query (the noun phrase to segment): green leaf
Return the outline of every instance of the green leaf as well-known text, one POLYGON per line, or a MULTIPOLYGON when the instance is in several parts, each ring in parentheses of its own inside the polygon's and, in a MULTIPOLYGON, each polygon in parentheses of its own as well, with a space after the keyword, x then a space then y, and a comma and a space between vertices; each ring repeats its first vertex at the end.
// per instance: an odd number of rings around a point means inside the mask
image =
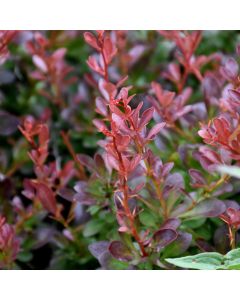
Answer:
POLYGON ((225 268, 228 269, 240 269, 240 248, 236 249, 235 249, 229 252, 225 255, 225 268))
POLYGON ((178 232, 178 236, 176 240, 174 241, 164 249, 163 257, 176 257, 182 254, 187 250, 191 243, 192 239, 192 235, 186 232, 178 232))
POLYGON ((189 220, 185 220, 182 222, 182 226, 186 226, 184 227, 189 228, 195 229, 200 227, 205 223, 206 219, 207 218, 194 218, 189 220))
POLYGON ((173 258, 166 259, 166 261, 172 264, 185 269, 211 270, 223 269, 234 270, 232 269, 239 270, 240 270, 240 248, 233 250, 229 252, 224 256, 219 253, 213 252, 209 252, 198 254, 193 256, 189 256, 178 258, 173 259, 173 258))
POLYGON ((98 233, 102 230, 103 226, 103 224, 101 220, 92 220, 88 222, 85 227, 83 231, 83 236, 85 237, 89 237, 94 235, 98 233))
POLYGON ((100 209, 101 207, 97 205, 93 205, 88 208, 88 212, 92 215, 96 214, 100 209))
POLYGON ((152 227, 156 226, 156 221, 157 223, 156 217, 154 215, 147 211, 143 211, 139 216, 140 222, 144 225, 148 227, 152 227))
POLYGON ((229 166, 221 165, 220 167, 219 165, 217 169, 220 173, 227 174, 233 177, 240 178, 240 168, 235 166, 229 166))
POLYGON ((170 259, 166 259, 167 262, 179 267, 186 269, 210 270, 215 270, 219 269, 222 265, 224 261, 224 256, 218 253, 214 252, 206 252, 208 253, 204 253, 198 254, 194 256, 188 256, 180 258, 170 259))
POLYGON ((17 257, 17 258, 19 261, 27 263, 28 262, 32 260, 33 256, 34 255, 30 252, 20 252, 17 257))

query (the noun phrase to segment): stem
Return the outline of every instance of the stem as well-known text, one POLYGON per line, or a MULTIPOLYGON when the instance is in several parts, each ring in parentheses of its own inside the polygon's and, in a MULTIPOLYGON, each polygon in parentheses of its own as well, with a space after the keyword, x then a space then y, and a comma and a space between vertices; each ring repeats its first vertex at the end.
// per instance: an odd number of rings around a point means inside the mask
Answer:
POLYGON ((212 192, 222 184, 230 178, 230 177, 229 175, 225 175, 221 177, 213 186, 208 189, 207 188, 207 193, 211 193, 212 192))
POLYGON ((103 49, 101 49, 101 54, 103 58, 104 66, 104 77, 107 82, 109 81, 108 74, 108 66, 104 53, 103 49))
POLYGON ((69 139, 69 138, 68 134, 63 131, 61 131, 61 135, 65 144, 73 159, 79 171, 79 176, 81 179, 85 179, 86 177, 86 175, 84 171, 84 168, 80 162, 77 158, 77 156, 73 148, 69 139))
MULTIPOLYGON (((144 246, 140 237, 135 226, 134 217, 129 207, 128 198, 129 200, 128 192, 127 177, 125 173, 120 179, 121 179, 122 183, 123 199, 123 206, 126 216, 128 219, 130 223, 130 226, 131 232, 134 238, 137 242, 139 246, 143 257, 149 256, 145 250, 144 246)), ((118 156, 119 161, 121 165, 122 170, 124 173, 125 168, 122 157, 121 153, 119 152, 116 144, 115 137, 113 137, 113 144, 116 152, 118 156)))
MULTIPOLYGON (((168 217, 168 214, 167 207, 166 203, 163 197, 161 187, 157 181, 152 174, 152 172, 150 172, 148 164, 147 159, 144 159, 144 162, 147 168, 147 172, 152 180, 154 184, 157 194, 159 201, 163 211, 163 217, 165 221, 168 217)), ((137 138, 134 139, 135 144, 139 154, 143 155, 145 151, 144 147, 143 147, 140 145, 142 144, 137 141, 140 140, 140 137, 138 132, 131 117, 129 119, 131 125, 135 131, 136 133, 137 138)))
POLYGON ((229 233, 230 245, 232 250, 236 248, 236 229, 232 227, 229 225, 228 227, 229 233))
POLYGON ((184 132, 181 128, 177 127, 174 123, 172 129, 180 135, 182 136, 191 142, 195 142, 195 139, 190 135, 186 134, 186 132, 184 132))

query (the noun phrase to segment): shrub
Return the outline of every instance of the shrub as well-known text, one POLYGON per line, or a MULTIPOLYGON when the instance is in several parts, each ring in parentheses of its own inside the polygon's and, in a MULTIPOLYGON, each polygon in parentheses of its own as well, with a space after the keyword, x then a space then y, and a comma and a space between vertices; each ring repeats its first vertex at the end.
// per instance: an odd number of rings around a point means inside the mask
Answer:
POLYGON ((99 31, 94 32, 66 31, 37 32, 33 31, 1 31, 0 36, 0 82, 1 86, 0 109, 0 268, 35 269, 172 269, 176 267, 202 269, 239 269, 238 257, 240 214, 238 184, 240 157, 240 93, 238 32, 162 31, 99 31))

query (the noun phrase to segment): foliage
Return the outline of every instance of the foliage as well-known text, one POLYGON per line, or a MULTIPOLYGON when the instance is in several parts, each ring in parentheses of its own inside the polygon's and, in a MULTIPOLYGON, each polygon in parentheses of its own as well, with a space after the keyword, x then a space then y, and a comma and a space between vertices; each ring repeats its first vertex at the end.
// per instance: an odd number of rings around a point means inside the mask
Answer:
POLYGON ((229 252, 225 255, 222 255, 216 252, 211 252, 198 254, 193 256, 188 256, 180 258, 170 259, 166 259, 166 261, 172 264, 182 268, 204 270, 221 270, 228 269, 226 270, 236 269, 240 269, 240 253, 239 249, 234 249, 229 252))
POLYGON ((162 31, 99 31, 94 32, 72 31, 0 31, 0 38, 0 266, 3 269, 171 269, 175 266, 187 269, 239 269, 239 242, 240 212, 238 187, 240 156, 240 92, 238 32, 162 31))

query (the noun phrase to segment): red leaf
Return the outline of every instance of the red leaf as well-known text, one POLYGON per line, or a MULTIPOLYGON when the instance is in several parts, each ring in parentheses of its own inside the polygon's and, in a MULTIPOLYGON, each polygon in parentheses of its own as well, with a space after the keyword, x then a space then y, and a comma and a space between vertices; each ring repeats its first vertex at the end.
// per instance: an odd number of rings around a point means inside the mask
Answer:
POLYGON ((60 48, 58 49, 53 53, 52 58, 53 58, 57 61, 61 61, 64 57, 66 53, 67 49, 65 48, 60 48))
POLYGON ((57 209, 57 205, 55 197, 51 189, 43 183, 37 183, 36 185, 37 193, 37 197, 42 204, 44 208, 53 214, 56 214, 57 209))
POLYGON ((98 44, 97 39, 93 34, 89 32, 85 32, 84 34, 84 38, 87 43, 92 47, 96 49, 97 51, 101 51, 101 49, 98 44))
POLYGON ((150 120, 151 120, 153 115, 154 109, 153 107, 150 108, 144 111, 142 115, 140 120, 138 129, 140 130, 145 126, 147 125, 150 120))
POLYGON ((151 129, 148 134, 147 139, 150 140, 154 138, 161 130, 161 129, 165 127, 166 123, 164 122, 157 124, 152 128, 151 129))
POLYGON ((116 46, 115 46, 109 37, 106 37, 104 40, 103 52, 107 63, 108 65, 111 62, 113 58, 116 54, 117 50, 116 46))
POLYGON ((87 61, 88 66, 93 70, 103 76, 104 76, 104 71, 99 65, 95 57, 91 56, 90 56, 87 61))
POLYGON ((49 140, 49 130, 47 125, 43 124, 41 127, 39 134, 39 143, 41 147, 47 144, 49 140))
POLYGON ((161 230, 166 229, 170 229, 175 230, 180 226, 181 222, 179 219, 175 218, 171 218, 167 220, 161 225, 161 230))
POLYGON ((107 105, 106 100, 102 99, 101 97, 97 97, 96 100, 96 112, 106 117, 108 113, 107 105))

